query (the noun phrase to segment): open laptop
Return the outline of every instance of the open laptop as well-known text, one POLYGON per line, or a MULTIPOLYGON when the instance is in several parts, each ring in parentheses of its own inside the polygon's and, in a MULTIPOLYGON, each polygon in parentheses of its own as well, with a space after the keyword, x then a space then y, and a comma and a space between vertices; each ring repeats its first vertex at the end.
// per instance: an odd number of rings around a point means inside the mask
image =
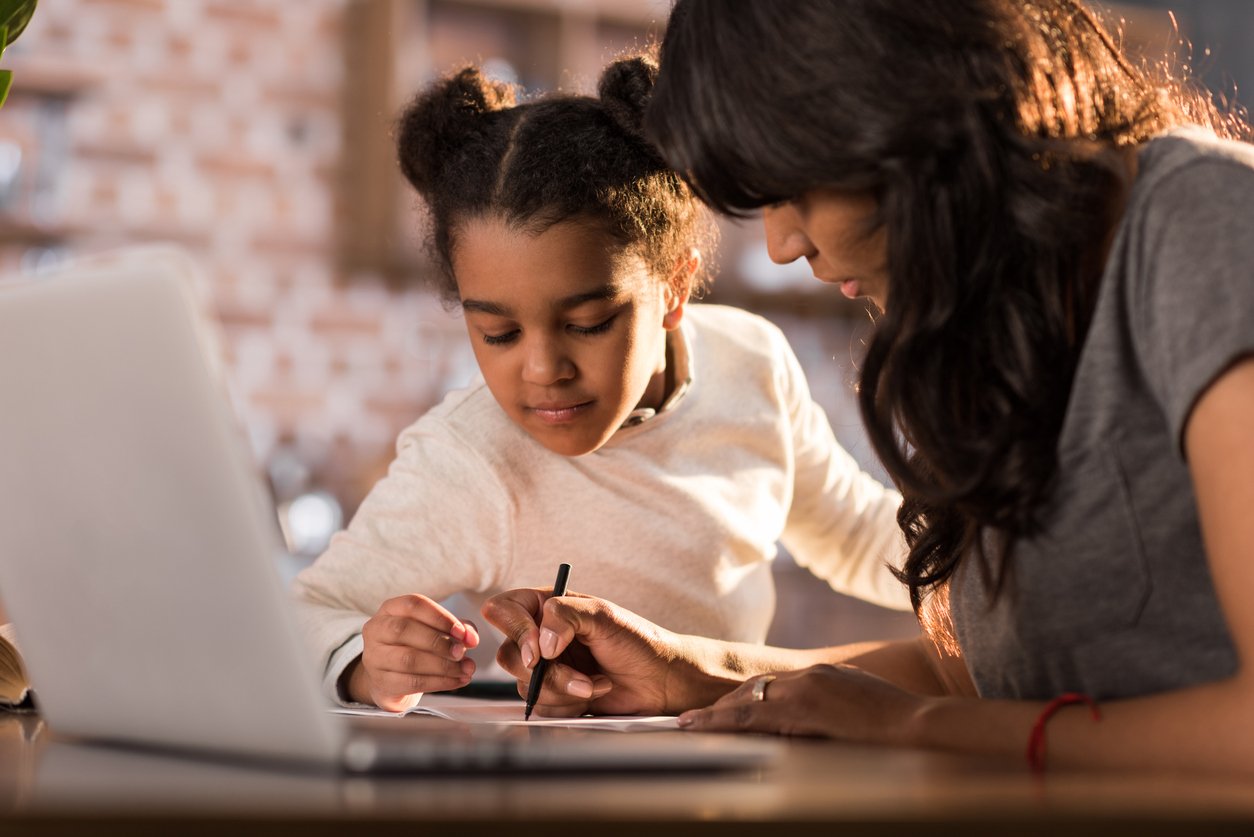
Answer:
POLYGON ((129 258, 89 262, 38 280, 0 282, 0 594, 16 629, 42 714, 57 733, 94 740, 361 771, 390 770, 453 770, 718 769, 761 765, 777 752, 778 742, 746 737, 596 732, 453 724, 433 719, 355 719, 331 713, 321 695, 310 655, 298 635, 275 557, 279 529, 227 400, 210 330, 198 312, 190 263, 175 250, 147 250, 129 258))

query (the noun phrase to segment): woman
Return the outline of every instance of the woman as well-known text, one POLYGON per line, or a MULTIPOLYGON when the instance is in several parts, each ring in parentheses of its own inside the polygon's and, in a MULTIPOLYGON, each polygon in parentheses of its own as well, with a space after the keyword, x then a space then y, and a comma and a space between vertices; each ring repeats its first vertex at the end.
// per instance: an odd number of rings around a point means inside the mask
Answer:
MULTIPOLYGON (((544 603, 540 650, 568 655, 548 683, 556 712, 569 681, 593 682, 598 701, 676 711, 718 702, 680 716, 688 728, 758 730, 1027 756, 1033 765, 1065 763, 1254 771, 1254 670, 1254 612, 1243 606, 1254 581, 1254 316, 1254 155, 1240 119, 1218 115, 1205 97, 1130 65, 1094 16, 1076 0, 803 0, 782 15, 768 3, 680 0, 672 15, 647 126, 671 163, 713 207, 736 215, 762 207, 770 253, 777 262, 806 258, 817 277, 884 310, 863 364, 859 400, 870 438, 905 497, 899 518, 911 549, 903 574, 931 642, 788 653, 669 635, 602 601, 567 597, 544 603), (829 662, 769 678, 754 674, 829 662)), ((524 644, 535 642, 543 592, 519 591, 491 603, 485 611, 524 644)))

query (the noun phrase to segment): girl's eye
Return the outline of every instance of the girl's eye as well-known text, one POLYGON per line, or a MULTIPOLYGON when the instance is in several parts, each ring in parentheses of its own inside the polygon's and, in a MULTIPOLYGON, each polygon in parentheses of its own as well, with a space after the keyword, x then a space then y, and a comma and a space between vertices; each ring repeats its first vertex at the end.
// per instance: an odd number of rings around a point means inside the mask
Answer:
POLYGON ((517 329, 499 334, 482 334, 483 342, 489 345, 505 345, 514 341, 517 338, 519 331, 517 329))
POLYGON ((587 327, 573 325, 567 326, 573 333, 584 336, 597 334, 605 332, 610 328, 617 316, 617 314, 598 324, 587 327))

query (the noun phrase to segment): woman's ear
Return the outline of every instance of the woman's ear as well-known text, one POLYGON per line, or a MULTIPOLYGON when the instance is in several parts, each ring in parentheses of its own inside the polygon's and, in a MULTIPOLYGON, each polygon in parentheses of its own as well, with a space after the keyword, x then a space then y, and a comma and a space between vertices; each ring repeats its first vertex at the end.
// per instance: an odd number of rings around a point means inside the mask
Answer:
POLYGON ((666 285, 665 298, 667 310, 663 319, 663 328, 671 332, 680 326, 690 294, 691 280, 701 266, 701 252, 693 247, 686 257, 681 260, 666 285))

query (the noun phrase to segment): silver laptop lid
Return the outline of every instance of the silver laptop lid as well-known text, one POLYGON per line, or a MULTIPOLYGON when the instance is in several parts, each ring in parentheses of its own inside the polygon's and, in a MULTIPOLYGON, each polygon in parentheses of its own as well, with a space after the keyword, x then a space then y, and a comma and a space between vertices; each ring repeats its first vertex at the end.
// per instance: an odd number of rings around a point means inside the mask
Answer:
POLYGON ((332 764, 340 757, 340 729, 321 703, 311 662, 290 619, 275 562, 276 528, 215 370, 190 287, 190 267, 175 251, 145 252, 142 257, 106 266, 82 266, 36 282, 0 284, 0 394, 0 595, 13 620, 44 715, 58 732, 95 738, 332 764))

